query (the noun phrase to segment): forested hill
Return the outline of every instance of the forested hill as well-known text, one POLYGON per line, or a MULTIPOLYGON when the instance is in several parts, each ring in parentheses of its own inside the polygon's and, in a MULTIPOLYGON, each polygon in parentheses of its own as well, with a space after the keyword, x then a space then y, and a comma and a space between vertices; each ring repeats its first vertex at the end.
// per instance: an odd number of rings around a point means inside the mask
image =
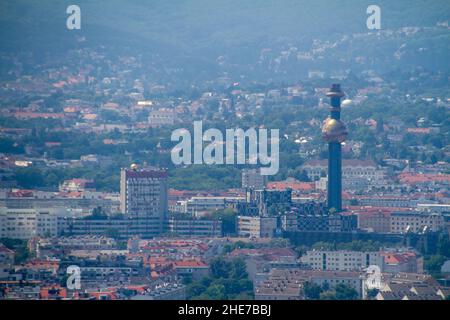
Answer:
MULTIPOLYGON (((290 45, 301 51, 310 51, 313 40, 334 41, 343 36, 366 33, 367 7, 374 1, 362 0, 347 0, 343 1, 323 0, 151 0, 80 0, 75 3, 81 7, 82 30, 70 31, 66 29, 66 8, 74 1, 48 0, 5 0, 0 3, 0 25, 1 49, 12 50, 34 49, 38 51, 60 52, 79 45, 80 36, 85 40, 84 45, 113 45, 117 47, 130 46, 141 52, 156 53, 165 57, 176 65, 187 64, 187 58, 213 64, 219 56, 225 56, 230 65, 243 66, 257 59, 262 49, 286 50, 290 45)), ((450 0, 411 1, 403 0, 380 0, 375 3, 381 7, 382 30, 393 30, 409 26, 430 27, 435 28, 437 23, 450 20, 450 0)), ((411 57, 406 62, 424 61, 433 66, 446 60, 450 42, 448 29, 430 30, 407 39, 413 53, 423 47, 433 47, 434 57, 411 57)), ((393 55, 402 43, 402 39, 373 37, 344 44, 348 47, 337 48, 338 60, 340 54, 345 55, 349 49, 351 54, 372 57, 386 54, 393 55)), ((381 65, 392 64, 391 60, 373 61, 381 65)))

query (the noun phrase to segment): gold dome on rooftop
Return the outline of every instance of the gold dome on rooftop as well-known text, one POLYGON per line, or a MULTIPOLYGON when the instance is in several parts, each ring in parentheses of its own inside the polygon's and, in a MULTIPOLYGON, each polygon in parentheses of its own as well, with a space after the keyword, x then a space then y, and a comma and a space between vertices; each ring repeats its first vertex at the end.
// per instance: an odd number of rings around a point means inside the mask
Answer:
POLYGON ((138 165, 136 163, 132 163, 134 164, 131 164, 130 169, 136 171, 138 169, 138 165))
POLYGON ((348 133, 347 129, 345 125, 342 121, 330 118, 327 118, 324 122, 322 129, 322 134, 325 141, 330 142, 342 142, 346 140, 348 133))

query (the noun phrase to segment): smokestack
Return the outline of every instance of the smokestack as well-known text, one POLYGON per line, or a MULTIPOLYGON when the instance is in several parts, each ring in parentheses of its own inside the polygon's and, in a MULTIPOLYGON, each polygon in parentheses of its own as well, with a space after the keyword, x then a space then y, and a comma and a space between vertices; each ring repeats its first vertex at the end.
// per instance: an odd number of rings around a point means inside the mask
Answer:
POLYGON ((329 148, 328 161, 328 175, 327 198, 327 204, 329 209, 333 208, 338 212, 342 211, 342 166, 341 143, 346 140, 348 133, 346 126, 340 119, 341 107, 341 99, 344 95, 339 84, 333 84, 330 90, 326 95, 330 98, 331 105, 329 118, 326 119, 322 128, 322 134, 324 139, 328 144, 329 148))

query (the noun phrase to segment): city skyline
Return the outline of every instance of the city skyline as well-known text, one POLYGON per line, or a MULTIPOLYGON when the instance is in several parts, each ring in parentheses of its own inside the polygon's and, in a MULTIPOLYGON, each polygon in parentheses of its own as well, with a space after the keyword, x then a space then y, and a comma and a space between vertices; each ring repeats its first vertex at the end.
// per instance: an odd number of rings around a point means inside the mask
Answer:
POLYGON ((0 305, 10 300, 146 300, 150 308, 179 318, 273 317, 290 308, 301 310, 313 300, 340 300, 328 310, 344 309, 348 300, 357 305, 386 300, 433 300, 442 306, 450 297, 450 42, 449 1, 401 1, 263 0, 257 3, 233 0, 139 1, 56 1, 6 0, 0 4, 0 249, 0 305))

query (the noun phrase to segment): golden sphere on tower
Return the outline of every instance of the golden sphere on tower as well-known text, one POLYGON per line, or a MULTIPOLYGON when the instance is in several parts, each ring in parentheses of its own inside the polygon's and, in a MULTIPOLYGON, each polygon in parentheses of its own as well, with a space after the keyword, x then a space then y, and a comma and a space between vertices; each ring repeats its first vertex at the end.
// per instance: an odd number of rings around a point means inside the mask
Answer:
POLYGON ((341 142, 345 141, 348 135, 348 131, 345 125, 342 121, 336 119, 328 118, 324 121, 324 123, 322 129, 322 134, 325 141, 330 142, 337 142, 341 143, 341 142))

